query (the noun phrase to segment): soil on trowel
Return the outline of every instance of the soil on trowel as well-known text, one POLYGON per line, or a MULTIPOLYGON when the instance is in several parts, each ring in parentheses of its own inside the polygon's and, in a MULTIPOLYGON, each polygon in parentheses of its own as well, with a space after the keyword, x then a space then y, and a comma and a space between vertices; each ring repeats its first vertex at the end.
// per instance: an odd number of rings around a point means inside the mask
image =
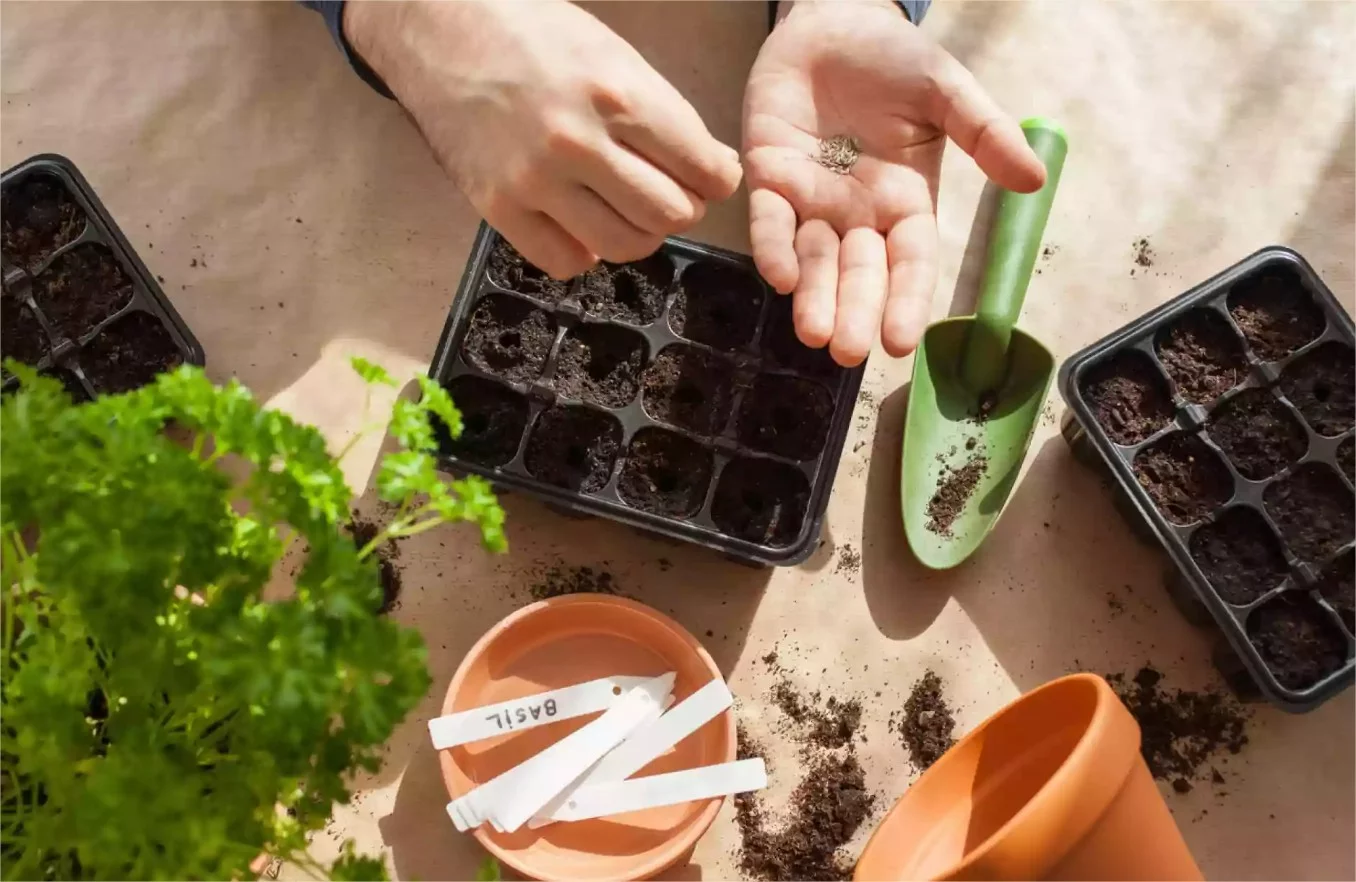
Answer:
POLYGON ((667 292, 673 282, 674 270, 672 261, 660 251, 642 260, 624 264, 601 263, 589 270, 581 279, 580 296, 586 312, 597 317, 616 320, 635 325, 651 324, 662 311, 667 292))
POLYGON ((1352 551, 1348 551, 1339 557, 1320 574, 1316 587, 1321 596, 1333 607, 1345 624, 1350 633, 1356 634, 1356 560, 1352 551))
POLYGON ((833 397, 827 388, 816 382, 787 376, 767 374, 759 376, 744 396, 737 422, 737 434, 740 442, 752 449, 800 461, 811 460, 819 455, 825 443, 834 408, 833 397))
POLYGON ((5 190, 0 215, 0 248, 6 258, 33 272, 55 251, 79 237, 84 228, 85 218, 76 201, 59 180, 45 175, 35 175, 5 190))
POLYGON ((157 375, 181 364, 183 357, 174 340, 161 322, 145 312, 135 311, 109 325, 82 350, 79 359, 86 376, 99 393, 117 393, 129 391, 150 383, 157 375))
MULTIPOLYGON (((372 556, 376 563, 382 594, 381 604, 376 612, 381 616, 398 608, 403 584, 403 578, 394 561, 400 556, 398 546, 389 540, 374 549, 372 556)), ((361 551, 380 535, 382 528, 379 524, 365 519, 354 512, 348 530, 356 548, 361 551)))
POLYGON ((483 298, 472 315, 463 345, 463 353, 468 361, 481 369, 513 382, 527 383, 540 376, 549 354, 556 332, 555 321, 548 313, 524 300, 509 295, 491 294, 483 298))
POLYGON ((643 408, 652 418, 703 435, 717 434, 728 418, 732 397, 732 368, 722 360, 694 347, 677 344, 664 348, 643 374, 643 408))
POLYGON ((1208 404, 1246 378, 1247 366, 1241 344, 1224 319, 1212 310, 1199 309, 1188 313, 1164 331, 1157 342, 1157 351, 1161 362, 1184 399, 1195 404, 1208 404))
POLYGON ((1314 302, 1293 270, 1273 268, 1237 283, 1229 297, 1230 313, 1257 355, 1265 361, 1277 361, 1315 338, 1323 331, 1326 323, 1322 312, 1314 302))
POLYGON ((1207 427, 1207 433, 1224 452, 1241 475, 1252 480, 1263 480, 1301 458, 1309 447, 1307 435, 1290 410, 1265 389, 1246 389, 1229 399, 1213 414, 1207 427))
POLYGON ((1181 432, 1167 436, 1139 453, 1134 460, 1133 467, 1137 478, 1161 513, 1172 523, 1184 525, 1200 520, 1229 499, 1233 492, 1233 479, 1219 457, 1197 436, 1181 432))
POLYGON ((776 547, 789 545, 799 536, 808 506, 811 487, 805 474, 793 466, 769 460, 749 457, 733 459, 722 469, 710 514, 717 527, 728 535, 765 545, 776 547))
POLYGON ((0 296, 0 356, 11 358, 30 366, 36 365, 48 351, 47 337, 35 313, 20 299, 6 293, 0 296))
POLYGON ((586 566, 575 567, 553 566, 547 570, 541 578, 528 587, 529 592, 534 600, 542 600, 565 595, 584 593, 595 593, 613 595, 621 595, 613 575, 605 570, 599 570, 586 566))
POLYGON ((776 366, 830 381, 834 380, 844 371, 832 358, 827 348, 812 349, 801 342, 796 334, 791 302, 792 298, 788 296, 773 297, 761 339, 761 345, 764 352, 776 366))
POLYGON ((488 272, 492 281, 501 287, 552 303, 560 302, 567 295, 570 285, 569 281, 553 279, 545 272, 529 262, 506 241, 499 238, 489 256, 488 272))
POLYGON ((689 438, 663 429, 647 428, 636 433, 628 449, 619 480, 618 491, 625 502, 643 510, 673 517, 687 517, 696 513, 704 502, 711 479, 713 460, 711 451, 689 438))
POLYGON ((942 693, 942 681, 938 675, 929 670, 914 684, 901 712, 890 719, 890 730, 898 733, 908 751, 911 763, 920 773, 925 771, 953 746, 954 716, 942 693))
POLYGON ((701 262, 689 266, 682 274, 677 294, 670 312, 670 323, 675 333, 687 339, 725 350, 735 349, 748 343, 754 335, 762 307, 764 289, 757 277, 742 269, 711 262, 701 262))
POLYGON ((1260 514, 1248 507, 1236 506, 1223 513, 1218 519, 1194 532, 1190 540, 1190 552, 1197 565, 1218 594, 1230 604, 1246 605, 1279 586, 1288 574, 1288 568, 1281 545, 1260 514))
POLYGON ((1096 419, 1114 442, 1123 445, 1136 444, 1146 439, 1167 425, 1173 417, 1172 401, 1162 378, 1145 356, 1125 351, 1094 366, 1083 381, 1082 394, 1096 419))
POLYGON ((464 375, 452 380, 446 388, 462 418, 462 433, 458 439, 452 439, 440 421, 437 426, 441 449, 460 458, 487 466, 500 466, 512 459, 517 451, 528 418, 528 405, 525 398, 502 384, 480 377, 464 375))
POLYGON ((1288 592, 1260 606, 1248 619, 1248 638, 1261 655, 1268 668, 1282 686, 1294 690, 1306 689, 1345 665, 1347 658, 1347 639, 1330 614, 1306 595, 1288 592))
POLYGON ((987 473, 989 461, 981 447, 974 450, 961 465, 953 467, 944 466, 938 484, 926 507, 928 518, 926 529, 935 534, 949 538, 953 535, 952 527, 965 508, 980 482, 987 473))
POLYGON ((1356 422, 1356 353, 1343 344, 1333 342, 1323 344, 1298 358, 1287 366, 1280 379, 1279 385, 1286 396, 1297 408, 1311 427, 1318 433, 1325 436, 1338 436, 1356 422))
POLYGON ((1337 459, 1339 466, 1349 478, 1356 482, 1356 437, 1347 439, 1340 444, 1337 453, 1337 459))
POLYGON ((613 325, 585 323, 577 326, 567 333, 562 341, 555 373, 557 389, 565 396, 609 407, 623 407, 636 397, 647 350, 645 339, 639 333, 613 325))
POLYGON ((124 272, 113 253, 104 246, 92 243, 78 246, 57 258, 43 273, 32 280, 32 293, 39 309, 46 315, 55 335, 78 339, 93 331, 100 323, 129 304, 133 297, 132 281, 124 272))
POLYGON ((1310 463, 1297 468, 1290 476, 1267 487, 1264 496, 1264 504, 1281 533, 1282 539, 1297 556, 1310 563, 1319 564, 1342 546, 1351 542, 1356 531, 1355 499, 1332 470, 1320 464, 1310 463))
POLYGON ((556 406, 543 411, 536 420, 525 451, 525 466, 532 475, 541 481, 578 492, 591 493, 598 491, 608 483, 620 446, 622 435, 621 425, 610 415, 581 406, 556 406))
POLYGON ((1119 673, 1106 675, 1106 679, 1134 717, 1141 728, 1141 753, 1154 779, 1173 782, 1175 791, 1181 793, 1191 790, 1191 780, 1216 772, 1209 762, 1222 753, 1237 754, 1248 742, 1246 727, 1249 716, 1236 700, 1222 692, 1175 690, 1162 686, 1162 674, 1146 665, 1131 678, 1119 673))

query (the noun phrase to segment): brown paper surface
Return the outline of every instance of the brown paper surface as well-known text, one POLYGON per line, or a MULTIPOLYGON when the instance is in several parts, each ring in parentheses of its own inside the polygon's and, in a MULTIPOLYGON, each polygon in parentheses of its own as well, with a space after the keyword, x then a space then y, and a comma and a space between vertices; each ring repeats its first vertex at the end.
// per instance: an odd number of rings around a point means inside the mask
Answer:
MULTIPOLYGON (((362 354, 407 377, 427 367, 478 222, 396 106, 370 92, 341 62, 317 16, 289 3, 187 3, 5 3, 2 10, 3 165, 49 150, 70 156, 84 172, 204 345, 213 377, 238 377, 264 399, 320 426, 336 447, 362 424, 360 383, 346 367, 349 354, 362 354)), ((818 552, 800 568, 758 572, 598 521, 568 521, 525 497, 505 498, 512 554, 491 559, 465 530, 440 530, 406 543, 401 621, 421 629, 429 642, 435 689, 390 742, 388 764, 315 842, 318 857, 333 852, 335 836, 354 836, 363 850, 384 849, 399 878, 470 878, 483 853, 454 831, 442 810, 446 798, 424 725, 468 645, 516 605, 541 567, 559 562, 608 568, 627 592, 673 615, 711 648, 756 731, 775 718, 761 656, 776 646, 802 689, 866 696, 864 764, 883 811, 915 777, 886 721, 927 667, 942 675, 962 733, 1021 692, 1074 669, 1131 672, 1150 660, 1178 687, 1214 685, 1209 636, 1183 622, 1161 590, 1164 558, 1129 534, 1102 483, 1073 462, 1058 434, 1059 399, 1052 397, 1010 507, 980 555, 957 571, 929 574, 912 561, 902 538, 896 479, 908 362, 876 354, 871 360, 818 552), (860 569, 838 566, 848 545, 862 553, 860 569)), ((989 3, 940 0, 925 24, 1015 116, 1050 115, 1066 124, 1072 146, 1046 240, 1056 249, 1032 284, 1021 325, 1063 357, 1265 244, 1291 244, 1312 262, 1349 310, 1353 304, 1353 193, 1356 5, 1341 3, 989 3), (1149 237, 1156 264, 1131 277, 1133 240, 1149 237)), ((1167 798, 1208 878, 1356 878, 1352 691, 1306 716, 1258 707, 1244 751, 1220 767, 1228 783, 1167 798)), ((691 100, 717 136, 736 144, 743 81, 764 33, 763 3, 608 3, 595 8, 691 100)), ((948 150, 939 207, 943 264, 933 315, 969 311, 984 240, 970 235, 984 180, 967 156, 948 150)), ((728 804, 678 878, 734 878, 738 836, 728 804)), ((744 194, 710 211, 694 237, 747 251, 744 194)), ((790 791, 798 764, 792 744, 769 735, 775 766, 772 800, 790 791)), ((366 487, 379 442, 374 438, 346 462, 351 485, 366 487)))

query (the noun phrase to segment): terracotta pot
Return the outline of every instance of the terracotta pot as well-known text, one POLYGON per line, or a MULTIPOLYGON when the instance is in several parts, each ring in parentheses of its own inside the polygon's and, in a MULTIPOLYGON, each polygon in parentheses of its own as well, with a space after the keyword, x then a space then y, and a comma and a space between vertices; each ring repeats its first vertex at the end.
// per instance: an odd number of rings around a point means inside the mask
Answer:
MULTIPOLYGON (((634 601, 606 595, 577 594, 534 603, 504 618, 472 647, 450 683, 441 712, 445 714, 612 675, 655 675, 675 671, 674 700, 680 701, 722 673, 696 638, 667 616, 634 601)), ((485 824, 473 834, 502 863, 531 878, 561 880, 645 879, 685 860, 715 818, 723 799, 712 799, 610 817, 501 834, 485 824)), ((593 714, 440 751, 440 763, 449 798, 455 798, 525 760, 597 717, 593 714)), ((715 718, 637 774, 648 775, 732 761, 736 758, 736 728, 731 711, 715 718)), ((458 835, 448 820, 448 837, 458 835)))
POLYGON ((1140 754, 1140 733, 1136 722, 1104 680, 1092 674, 1077 674, 1053 681, 1017 699, 953 747, 908 790, 871 837, 855 870, 856 880, 963 879, 1199 880, 1201 875, 1140 754))

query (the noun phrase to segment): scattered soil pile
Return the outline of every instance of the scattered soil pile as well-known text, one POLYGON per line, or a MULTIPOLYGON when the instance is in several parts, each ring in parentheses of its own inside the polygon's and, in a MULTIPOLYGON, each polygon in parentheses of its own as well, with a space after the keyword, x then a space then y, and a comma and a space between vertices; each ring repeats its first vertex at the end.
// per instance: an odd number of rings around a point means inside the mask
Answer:
POLYGON ((1248 741, 1245 730, 1248 716, 1237 702, 1223 693, 1167 689, 1160 686, 1163 675, 1147 665, 1128 680, 1121 674, 1108 674, 1106 679, 1137 721, 1142 731, 1141 752, 1154 779, 1171 781, 1176 792, 1189 792, 1193 778, 1220 775, 1206 764, 1222 750, 1236 755, 1248 741))
POLYGON ((988 468, 988 457, 980 450, 972 453, 961 466, 944 468, 941 478, 926 508, 929 520, 926 526, 929 531, 944 537, 952 537, 952 526, 965 507, 988 468))
POLYGON ((901 714, 891 717, 890 730, 899 733, 910 754, 911 762, 919 772, 925 771, 943 755, 953 744, 954 717, 942 694, 942 683, 938 675, 929 670, 914 685, 901 714))
POLYGON ((1133 260, 1136 266, 1146 268, 1154 266, 1156 256, 1149 241, 1146 237, 1141 237, 1132 243, 1132 252, 1133 260))
MULTIPOLYGON (((394 562, 399 556, 399 550, 394 542, 388 541, 375 549, 373 556, 376 562, 382 593, 382 602, 376 613, 384 615, 398 608, 403 582, 403 577, 394 562)), ((355 511, 348 529, 356 548, 360 551, 368 546, 380 533, 382 529, 381 525, 363 518, 355 511)))
POLYGON ((772 689, 771 696, 779 708, 799 729, 794 733, 810 746, 828 749, 851 747, 861 722, 862 709, 860 699, 841 700, 831 696, 824 702, 819 691, 813 692, 807 699, 802 697, 788 680, 780 680, 772 689))
POLYGON ((541 578, 529 587, 529 592, 533 599, 540 600, 566 595, 582 593, 596 593, 612 595, 622 595, 612 574, 605 570, 599 570, 586 566, 572 567, 554 566, 549 568, 541 578))

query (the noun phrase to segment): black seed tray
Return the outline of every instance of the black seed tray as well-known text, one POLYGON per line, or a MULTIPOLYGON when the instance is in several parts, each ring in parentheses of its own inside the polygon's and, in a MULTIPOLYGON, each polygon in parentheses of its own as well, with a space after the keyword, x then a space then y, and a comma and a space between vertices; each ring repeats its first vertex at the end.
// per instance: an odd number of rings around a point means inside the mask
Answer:
MULTIPOLYGON (((1302 256, 1284 247, 1265 248, 1070 357, 1061 367, 1058 384, 1068 407, 1062 431, 1078 459, 1109 474, 1120 510, 1139 534, 1162 545, 1176 566, 1166 581, 1173 600, 1196 624, 1216 623, 1232 652, 1216 653, 1216 663, 1239 692, 1258 694, 1289 712, 1308 712, 1352 684, 1355 667, 1350 598, 1334 604, 1331 576, 1352 577, 1352 476, 1349 471, 1353 430, 1349 416, 1321 435, 1285 390, 1292 387, 1287 370, 1321 348, 1345 354, 1346 366, 1352 366, 1353 321, 1302 256), (1129 358, 1150 367, 1151 377, 1172 397, 1160 426, 1145 437, 1114 440, 1098 419, 1085 387, 1109 361, 1129 358), (1230 342, 1238 345, 1240 364, 1229 389, 1204 393, 1177 385, 1160 355, 1160 346, 1180 318, 1205 310, 1230 342), (1162 512, 1136 474, 1136 457, 1177 433, 1192 446, 1192 453, 1218 460, 1209 469, 1204 459, 1195 468, 1219 476, 1214 499, 1188 498, 1176 522, 1162 512), (1212 433, 1229 439, 1217 417, 1225 416, 1241 395, 1266 406, 1282 425, 1294 425, 1289 461, 1258 470, 1233 439, 1221 444, 1212 433), (1254 527, 1250 542, 1245 529, 1234 533, 1236 558, 1247 572, 1265 572, 1268 546, 1279 549, 1266 591, 1255 597, 1240 596, 1223 577, 1215 587, 1193 556, 1193 536, 1208 561, 1207 541, 1227 534, 1216 526, 1223 520, 1254 527), (1269 630, 1283 614, 1302 620, 1329 663, 1326 676, 1295 678, 1293 667, 1277 675, 1265 656, 1268 638, 1256 636, 1264 620, 1269 630), (1231 311, 1245 295, 1254 296, 1265 279, 1282 279, 1277 301, 1290 316, 1280 328, 1302 344, 1290 351, 1253 329, 1251 341, 1231 311), (1286 511, 1275 504, 1298 478, 1339 503, 1333 510, 1337 532, 1319 548, 1298 529, 1321 519, 1313 509, 1286 511), (1252 464, 1245 477, 1234 458, 1252 464)), ((1261 438, 1259 418, 1249 413, 1250 440, 1261 438)), ((1112 418, 1120 435, 1127 424, 1112 418)), ((1334 389, 1320 392, 1326 402, 1334 389)))
MULTIPOLYGON (((67 199, 75 204, 51 209, 60 216, 54 248, 31 260, 5 252, 2 262, 6 319, 36 321, 43 353, 32 365, 63 380, 76 398, 90 398, 101 391, 98 380, 105 351, 133 332, 144 345, 146 332, 166 334, 164 360, 169 367, 179 363, 205 365, 204 351, 75 164, 61 155, 47 154, 30 157, 0 175, 0 205, 8 221, 14 221, 9 201, 17 189, 37 180, 52 182, 59 190, 58 206, 67 199), (37 301, 68 256, 90 254, 102 249, 111 254, 130 291, 120 285, 108 311, 85 314, 72 297, 53 297, 54 304, 71 309, 69 316, 50 315, 37 301), (79 327, 63 329, 62 324, 75 324, 79 327)), ((10 390, 18 381, 6 375, 3 388, 10 390)), ((128 355, 126 349, 112 357, 128 355)), ((81 294, 79 284, 71 284, 81 294)))
POLYGON ((570 282, 554 284, 520 265, 504 270, 508 245, 482 223, 434 356, 429 374, 450 390, 466 427, 459 443, 443 437, 442 466, 449 471, 482 475, 500 487, 536 495, 569 515, 606 517, 654 534, 705 546, 746 564, 791 566, 807 558, 816 544, 865 367, 843 370, 823 351, 809 350, 793 337, 789 297, 779 297, 762 283, 748 257, 677 238, 667 240, 658 254, 634 264, 597 268, 570 282), (595 456, 596 448, 560 442, 569 426, 610 425, 613 458, 595 456), (664 362, 685 351, 666 394, 651 394, 650 378, 663 376, 664 362), (663 294, 637 297, 634 273, 647 269, 663 294), (609 370, 624 362, 622 375, 639 373, 637 383, 619 382, 609 370), (602 355, 580 351, 580 340, 590 341, 602 355), (563 470, 554 482, 539 478, 563 470))

